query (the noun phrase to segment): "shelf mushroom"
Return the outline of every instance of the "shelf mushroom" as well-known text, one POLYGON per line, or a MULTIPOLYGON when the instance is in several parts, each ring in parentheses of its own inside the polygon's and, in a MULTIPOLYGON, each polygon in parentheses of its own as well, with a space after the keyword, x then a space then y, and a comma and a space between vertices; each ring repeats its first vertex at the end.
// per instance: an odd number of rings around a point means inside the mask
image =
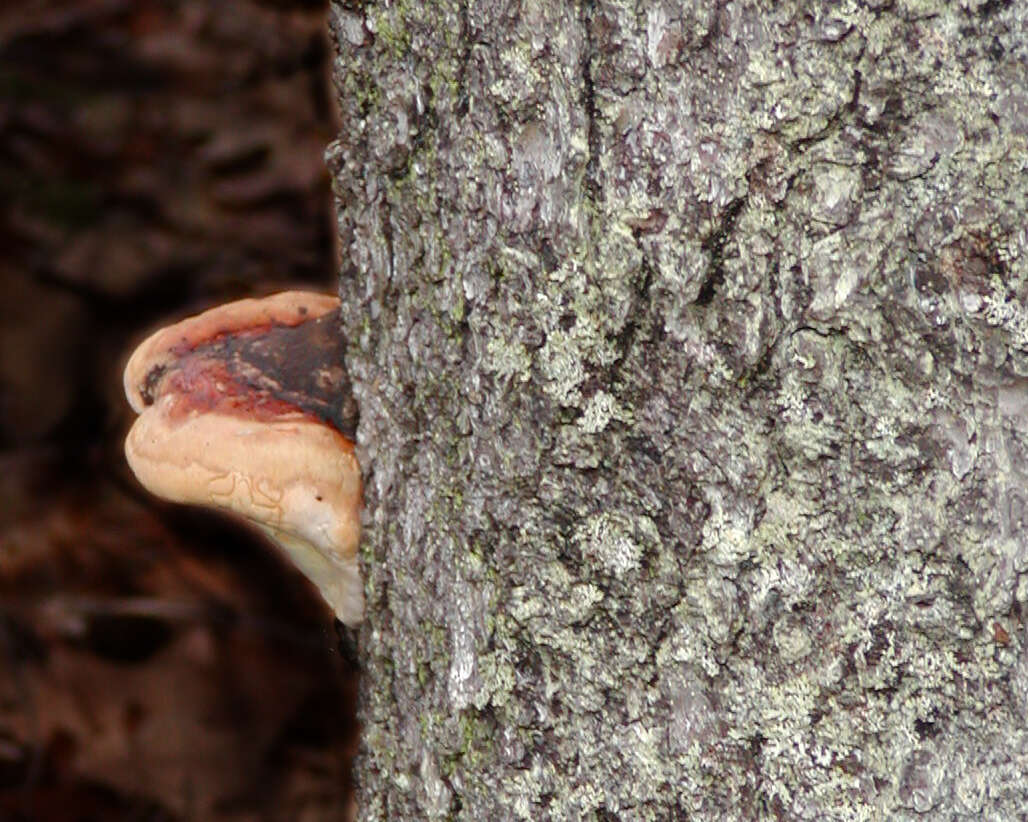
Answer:
POLYGON ((356 554, 359 540, 362 482, 353 444, 357 417, 337 326, 339 302, 334 296, 292 290, 260 299, 246 299, 217 307, 156 332, 136 349, 125 368, 124 385, 129 404, 139 415, 125 439, 127 461, 140 482, 155 495, 171 501, 212 506, 240 514, 264 530, 319 589, 340 620, 351 626, 363 618, 363 594, 356 554))

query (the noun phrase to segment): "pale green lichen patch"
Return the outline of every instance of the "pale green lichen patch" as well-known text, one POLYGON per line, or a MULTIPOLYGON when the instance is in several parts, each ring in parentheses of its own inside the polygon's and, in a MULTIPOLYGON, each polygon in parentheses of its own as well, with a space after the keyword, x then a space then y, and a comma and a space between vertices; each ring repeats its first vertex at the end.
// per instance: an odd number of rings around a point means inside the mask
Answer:
POLYGON ((539 357, 542 372, 547 381, 546 386, 547 393, 557 402, 562 405, 575 405, 580 397, 579 387, 586 378, 585 362, 574 334, 558 329, 548 335, 546 344, 540 352, 539 357))
POLYGON ((524 345, 516 340, 493 338, 488 341, 486 350, 489 358, 488 368, 500 378, 509 378, 513 377, 522 382, 528 379, 531 365, 531 358, 524 345))
POLYGON ((601 432, 606 428, 611 421, 617 419, 625 420, 629 417, 619 406, 615 398, 605 391, 599 390, 586 401, 579 425, 584 432, 593 434, 601 432))
POLYGON ((653 547, 659 540, 659 534, 652 520, 644 516, 632 517, 616 512, 605 512, 588 518, 579 525, 573 536, 573 540, 579 547, 584 557, 596 563, 605 571, 617 577, 621 577, 638 568, 644 552, 648 546, 653 547))

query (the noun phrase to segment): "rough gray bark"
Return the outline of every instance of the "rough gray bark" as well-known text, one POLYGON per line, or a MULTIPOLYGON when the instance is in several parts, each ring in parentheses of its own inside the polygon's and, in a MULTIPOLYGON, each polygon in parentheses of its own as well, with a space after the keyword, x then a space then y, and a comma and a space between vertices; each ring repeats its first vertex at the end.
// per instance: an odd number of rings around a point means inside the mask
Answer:
POLYGON ((343 131, 328 153, 339 199, 348 356, 361 413, 359 439, 367 486, 363 559, 370 601, 362 634, 364 739, 357 774, 362 819, 745 819, 1014 818, 1028 809, 1028 654, 1026 650, 1028 419, 1028 6, 1006 2, 677 3, 381 2, 332 7, 343 131))

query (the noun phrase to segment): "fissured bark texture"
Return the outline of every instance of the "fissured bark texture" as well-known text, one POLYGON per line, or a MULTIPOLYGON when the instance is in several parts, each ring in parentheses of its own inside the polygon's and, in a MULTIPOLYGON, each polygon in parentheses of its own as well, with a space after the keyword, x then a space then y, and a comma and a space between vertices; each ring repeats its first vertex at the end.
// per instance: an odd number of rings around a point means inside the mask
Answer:
POLYGON ((917 811, 941 818, 1013 818, 1028 804, 1028 658, 1026 654, 1028 417, 1028 33, 1025 4, 994 2, 693 3, 403 2, 335 3, 331 17, 343 130, 327 152, 339 201, 344 317, 367 495, 362 561, 368 582, 358 806, 361 819, 701 820, 902 818, 917 811))

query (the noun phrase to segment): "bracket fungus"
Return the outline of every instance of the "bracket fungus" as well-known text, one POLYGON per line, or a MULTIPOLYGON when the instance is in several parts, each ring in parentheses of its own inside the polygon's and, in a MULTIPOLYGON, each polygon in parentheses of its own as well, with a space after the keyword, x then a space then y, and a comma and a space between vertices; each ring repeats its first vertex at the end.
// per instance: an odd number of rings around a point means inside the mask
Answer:
POLYGON ((292 290, 262 299, 246 299, 219 306, 154 333, 134 351, 125 369, 124 384, 129 403, 139 415, 126 438, 125 450, 128 463, 140 482, 155 495, 171 501, 212 506, 242 515, 266 532, 319 589, 340 620, 352 626, 363 618, 363 594, 357 559, 362 482, 353 442, 358 417, 343 359, 343 342, 337 329, 339 301, 333 296, 292 290))

